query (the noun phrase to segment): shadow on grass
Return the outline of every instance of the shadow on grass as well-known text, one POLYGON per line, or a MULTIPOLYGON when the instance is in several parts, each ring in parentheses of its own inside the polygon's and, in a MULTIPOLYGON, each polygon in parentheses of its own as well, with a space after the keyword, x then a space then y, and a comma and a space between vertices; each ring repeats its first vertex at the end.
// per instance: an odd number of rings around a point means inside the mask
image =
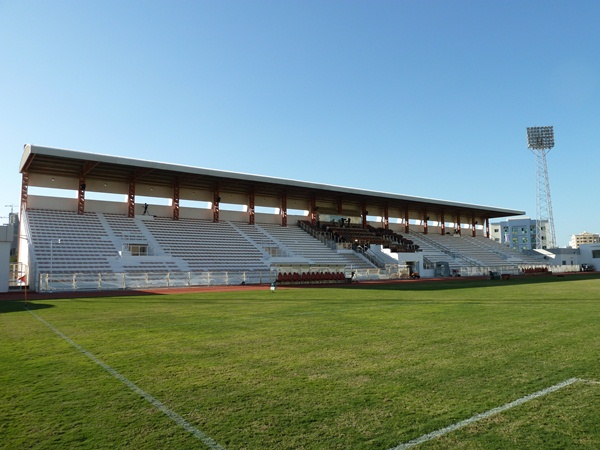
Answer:
POLYGON ((536 276, 512 276, 507 280, 476 279, 468 278, 458 278, 421 280, 415 281, 379 282, 365 282, 349 285, 346 287, 352 289, 371 290, 401 290, 432 291, 456 289, 492 287, 519 285, 525 285, 547 283, 559 283, 567 281, 577 281, 600 280, 600 273, 587 273, 583 274, 575 273, 568 274, 536 276))
POLYGON ((0 314, 3 314, 17 312, 23 312, 28 309, 32 311, 40 310, 54 307, 54 305, 46 304, 40 304, 29 302, 25 303, 24 301, 11 300, 7 301, 0 302, 0 314))
POLYGON ((25 294, 21 291, 16 291, 0 294, 0 314, 15 312, 23 312, 27 308, 32 311, 55 307, 56 305, 41 303, 36 303, 36 301, 53 300, 66 300, 90 298, 113 297, 137 297, 155 295, 160 295, 159 293, 139 291, 132 291, 121 290, 117 291, 72 291, 64 292, 42 293, 30 292, 27 296, 27 300, 25 300, 25 294))

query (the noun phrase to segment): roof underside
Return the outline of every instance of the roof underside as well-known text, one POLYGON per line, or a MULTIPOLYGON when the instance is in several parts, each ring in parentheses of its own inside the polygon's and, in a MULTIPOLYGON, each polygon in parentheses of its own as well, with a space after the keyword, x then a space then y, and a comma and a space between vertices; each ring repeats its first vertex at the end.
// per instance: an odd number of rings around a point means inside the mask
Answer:
POLYGON ((457 214, 485 219, 522 215, 523 211, 381 192, 316 183, 223 171, 143 160, 30 145, 25 145, 19 171, 39 174, 72 178, 98 179, 108 181, 131 182, 160 186, 173 186, 177 184, 182 188, 205 190, 218 190, 234 193, 247 194, 253 191, 256 196, 267 196, 280 197, 284 192, 288 199, 307 199, 316 198, 317 202, 343 202, 344 206, 354 206, 358 209, 363 208, 396 208, 401 210, 418 211, 428 214, 445 214, 452 218, 457 214))

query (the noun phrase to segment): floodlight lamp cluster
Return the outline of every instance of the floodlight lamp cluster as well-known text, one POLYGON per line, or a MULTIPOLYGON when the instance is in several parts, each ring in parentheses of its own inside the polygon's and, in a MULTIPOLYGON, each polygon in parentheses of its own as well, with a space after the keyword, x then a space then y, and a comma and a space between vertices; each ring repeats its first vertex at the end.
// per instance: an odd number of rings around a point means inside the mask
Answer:
POLYGON ((528 127, 527 132, 528 148, 541 150, 546 149, 550 149, 554 147, 554 137, 553 126, 545 126, 541 127, 528 127))

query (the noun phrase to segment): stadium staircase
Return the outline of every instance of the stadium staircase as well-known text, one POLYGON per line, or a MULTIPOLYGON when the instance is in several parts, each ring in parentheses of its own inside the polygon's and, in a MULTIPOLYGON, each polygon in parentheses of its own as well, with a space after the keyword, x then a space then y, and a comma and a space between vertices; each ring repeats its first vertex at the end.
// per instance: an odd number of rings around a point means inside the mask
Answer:
MULTIPOLYGON (((151 272, 188 271, 189 267, 183 259, 174 257, 165 252, 145 226, 145 220, 132 220, 122 215, 97 213, 99 219, 118 250, 120 258, 111 260, 113 272, 151 272), (147 251, 144 257, 133 255, 129 249, 129 245, 141 245, 146 247, 147 251)), ((143 217, 154 218, 151 216, 141 216, 143 217)))

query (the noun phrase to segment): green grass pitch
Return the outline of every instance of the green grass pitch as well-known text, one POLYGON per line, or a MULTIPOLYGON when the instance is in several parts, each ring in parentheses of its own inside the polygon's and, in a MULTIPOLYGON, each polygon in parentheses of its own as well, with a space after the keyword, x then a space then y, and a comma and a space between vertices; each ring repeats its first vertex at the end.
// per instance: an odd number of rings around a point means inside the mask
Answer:
POLYGON ((195 293, 33 301, 25 311, 23 301, 0 301, 0 449, 155 449, 207 449, 212 447, 181 424, 186 424, 214 442, 217 449, 389 449, 573 378, 584 380, 415 446, 420 449, 537 449, 600 448, 600 275, 569 275, 565 277, 516 278, 509 281, 473 280, 388 284, 360 284, 349 287, 264 290, 221 293, 195 293), (149 397, 165 407, 170 414, 156 406, 149 397))

